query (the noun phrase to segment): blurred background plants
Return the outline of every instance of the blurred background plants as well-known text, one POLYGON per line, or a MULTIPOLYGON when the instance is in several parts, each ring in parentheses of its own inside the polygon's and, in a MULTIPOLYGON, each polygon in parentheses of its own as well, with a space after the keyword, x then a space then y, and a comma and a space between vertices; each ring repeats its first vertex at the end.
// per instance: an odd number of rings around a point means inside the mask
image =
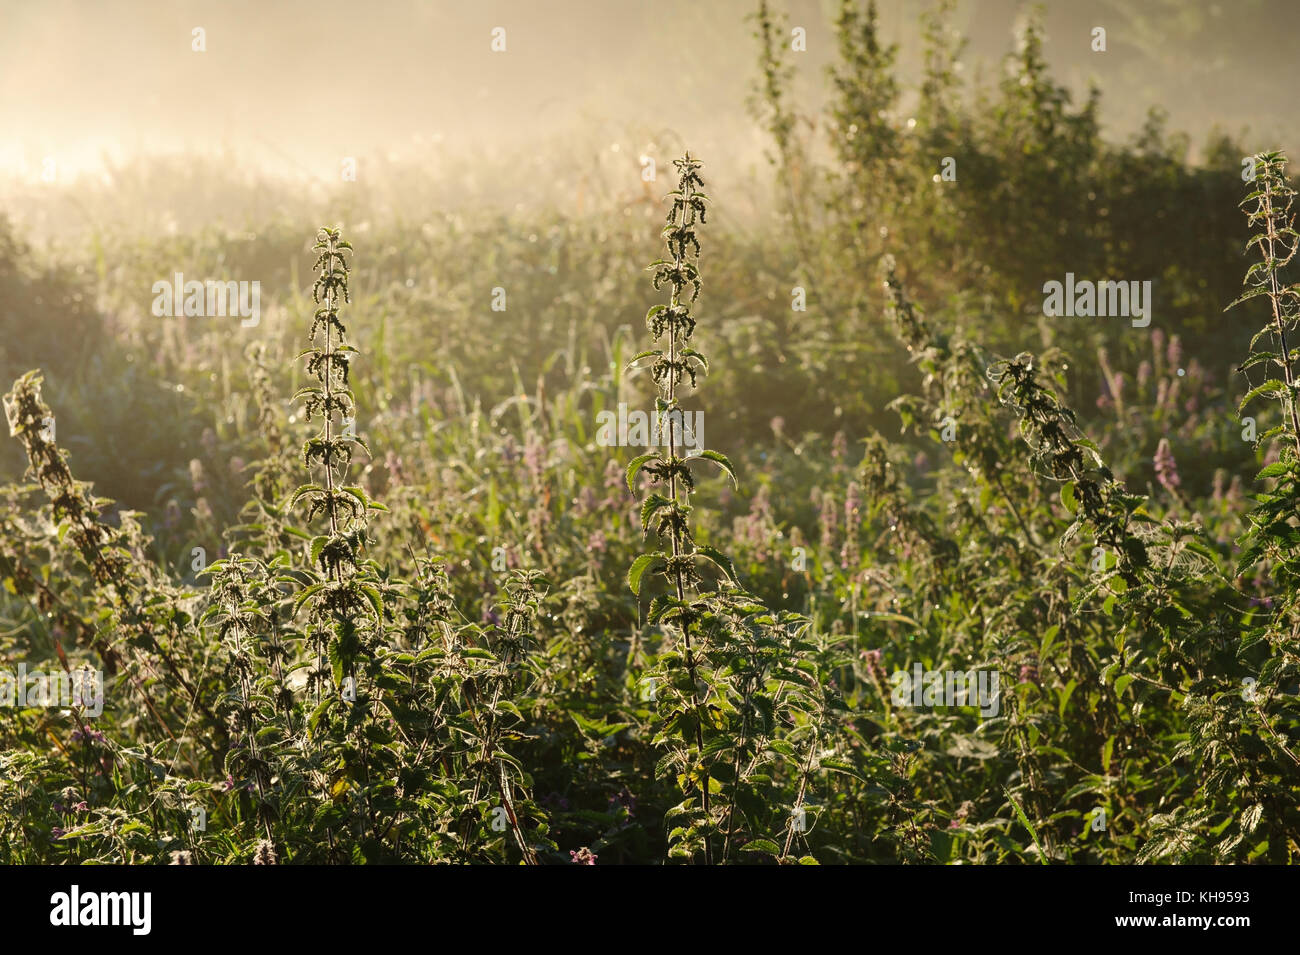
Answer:
MULTIPOLYGON (((289 503, 303 471, 293 452, 317 432, 288 397, 319 382, 296 356, 313 313, 311 210, 286 187, 260 222, 174 233, 127 215, 102 219, 82 242, 41 249, 0 219, 0 381, 42 369, 13 394, 50 407, 72 479, 94 484, 58 504, 28 478, 24 432, 0 455, 0 661, 7 670, 104 665, 104 647, 119 646, 101 719, 26 707, 0 708, 0 859, 7 861, 456 861, 629 863, 702 858, 705 831, 713 861, 928 862, 1294 861, 1299 852, 1293 385, 1270 360, 1295 361, 1290 256, 1241 251, 1265 227, 1234 210, 1262 182, 1280 196, 1288 181, 1280 156, 1264 155, 1243 184, 1243 160, 1258 149, 1213 130, 1196 149, 1157 112, 1128 140, 1103 135, 1101 96, 1075 101, 1047 66, 1039 21, 1026 20, 999 82, 968 80, 946 2, 926 14, 920 83, 907 87, 873 4, 843 2, 831 18, 836 54, 818 111, 809 113, 780 5, 756 4, 752 116, 770 144, 768 191, 718 196, 704 255, 707 313, 693 340, 712 365, 698 397, 710 444, 734 463, 740 484, 699 471, 690 530, 729 558, 745 595, 715 633, 708 773, 719 799, 693 836, 670 813, 686 797, 655 739, 667 712, 644 689, 673 645, 624 582, 645 544, 625 471, 638 451, 596 443, 599 411, 654 407, 655 382, 628 366, 643 346, 644 264, 653 254, 663 185, 612 180, 571 141, 540 163, 555 180, 584 167, 580 201, 455 204, 447 189, 395 164, 378 176, 400 213, 377 216, 367 193, 341 194, 330 213, 365 256, 350 281, 348 380, 363 441, 347 471, 354 499, 388 508, 346 544, 362 574, 358 641, 327 657, 319 701, 306 672, 329 618, 294 612, 332 538, 289 503), (1153 324, 1043 317, 1042 284, 1070 272, 1080 278, 1153 280, 1153 324), (1004 690, 1000 714, 894 706, 888 675, 920 663, 927 669, 997 670, 1004 690), (153 317, 151 286, 173 275, 261 281, 262 322, 153 317), (1292 336, 1240 374, 1258 331, 1292 336), (1224 314, 1252 265, 1265 292, 1224 314), (96 576, 92 536, 118 557, 96 576)), ((233 197, 250 189, 228 166, 140 166, 139 182, 233 197)), ((663 170, 686 145, 660 130, 651 151, 663 170)))

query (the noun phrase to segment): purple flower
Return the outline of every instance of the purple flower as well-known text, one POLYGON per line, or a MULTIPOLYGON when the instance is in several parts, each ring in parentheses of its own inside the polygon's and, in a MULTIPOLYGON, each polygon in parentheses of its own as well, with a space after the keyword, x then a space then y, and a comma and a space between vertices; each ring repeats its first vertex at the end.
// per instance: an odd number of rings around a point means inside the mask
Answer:
POLYGON ((624 786, 619 792, 611 796, 609 800, 610 809, 613 810, 620 807, 626 810, 629 816, 633 815, 636 807, 637 801, 636 797, 624 786))
POLYGON ((1152 331, 1151 340, 1153 352, 1158 359, 1164 357, 1163 353, 1165 349, 1166 339, 1162 330, 1157 328, 1152 331))
POLYGON ((570 805, 568 800, 557 792, 552 791, 541 798, 542 804, 565 811, 568 811, 570 805))
POLYGON ((575 515, 579 517, 585 516, 596 510, 599 502, 595 490, 589 486, 584 485, 574 500, 575 515))
POLYGON ((540 483, 545 468, 547 448, 545 442, 536 435, 529 435, 524 452, 524 464, 534 481, 540 483))
POLYGON ((950 821, 949 828, 958 828, 965 823, 974 807, 968 799, 962 803, 953 817, 950 821))
POLYGON ((535 535, 539 537, 550 521, 550 513, 548 509, 543 506, 537 506, 530 509, 527 515, 528 525, 535 535))
POLYGON ((851 526, 857 524, 858 513, 862 504, 861 489, 856 481, 851 481, 847 488, 844 506, 846 525, 851 526))
POLYGON ((1158 481, 1165 490, 1174 495, 1181 482, 1177 467, 1177 463, 1174 457, 1167 438, 1162 438, 1159 443, 1154 458, 1155 473, 1158 481))
POLYGON ((859 556, 857 532, 861 522, 860 511, 863 502, 860 488, 856 481, 851 481, 848 486, 844 504, 845 538, 841 551, 841 568, 846 570, 859 564, 859 556))
POLYGON ((833 496, 829 492, 820 494, 819 524, 821 533, 820 544, 823 553, 828 553, 833 549, 835 534, 838 522, 838 515, 833 496))
POLYGON ((1167 350, 1167 361, 1170 368, 1175 370, 1181 367, 1183 354, 1180 336, 1174 334, 1170 339, 1167 350))
POLYGON ((623 488, 625 483, 623 469, 616 460, 611 459, 607 462, 604 475, 604 488, 616 490, 623 488))
POLYGON ((766 558, 764 545, 769 537, 769 531, 772 521, 768 485, 761 485, 752 500, 749 513, 743 517, 736 520, 734 524, 736 538, 754 548, 756 558, 761 561, 766 558))
POLYGON ((831 456, 834 463, 832 468, 833 472, 838 473, 844 469, 843 460, 847 453, 847 439, 843 431, 838 431, 833 438, 831 450, 831 456))
POLYGON ((595 865, 598 856, 585 846, 578 850, 570 850, 571 862, 575 864, 586 865, 595 865))
POLYGON ((883 679, 885 675, 882 665, 882 649, 866 649, 860 652, 861 659, 865 662, 866 668, 869 674, 874 678, 883 679))

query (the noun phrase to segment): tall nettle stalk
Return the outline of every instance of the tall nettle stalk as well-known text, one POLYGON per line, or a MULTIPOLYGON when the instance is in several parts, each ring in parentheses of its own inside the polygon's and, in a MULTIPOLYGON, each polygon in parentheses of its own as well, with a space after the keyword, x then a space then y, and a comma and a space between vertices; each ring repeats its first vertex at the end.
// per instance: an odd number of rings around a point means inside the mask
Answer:
MULTIPOLYGON (((680 391, 686 379, 694 389, 700 369, 707 372, 707 358, 691 345, 697 322, 690 310, 702 286, 697 263, 700 250, 695 227, 705 222, 708 197, 702 192, 701 163, 688 154, 673 163, 679 174, 678 188, 669 193, 670 210, 662 233, 669 256, 651 264, 655 289, 670 288, 669 302, 650 307, 646 322, 658 347, 640 353, 633 362, 652 357, 651 374, 657 386, 656 413, 668 438, 667 449, 640 455, 630 463, 626 475, 630 491, 642 470, 667 493, 649 492, 641 504, 641 521, 646 535, 653 526, 663 549, 638 556, 629 570, 628 584, 639 596, 643 575, 650 570, 664 577, 670 592, 653 598, 647 620, 674 630, 682 639, 680 660, 687 684, 669 678, 668 689, 683 692, 682 708, 674 710, 662 735, 664 742, 676 738, 693 743, 693 752, 675 751, 667 761, 687 794, 699 791, 704 862, 713 862, 710 833, 715 823, 710 803, 712 782, 705 758, 705 724, 711 720, 700 691, 700 622, 711 609, 710 601, 695 594, 701 580, 696 561, 703 556, 732 578, 731 562, 713 548, 696 544, 689 523, 689 495, 696 485, 684 453, 684 421, 680 391)), ((703 450, 696 455, 719 464, 735 480, 729 459, 715 451, 703 450)), ((678 655, 669 653, 660 661, 671 668, 678 655)))
MULTIPOLYGON (((535 865, 539 863, 537 851, 524 829, 528 811, 533 810, 522 791, 522 770, 505 749, 503 743, 512 732, 518 708, 510 701, 519 688, 528 665, 527 642, 548 584, 539 571, 516 571, 506 586, 505 614, 501 626, 493 628, 488 640, 488 653, 478 655, 474 674, 467 676, 462 686, 470 726, 462 731, 465 741, 478 752, 472 763, 475 781, 468 801, 475 811, 467 816, 466 823, 482 816, 482 798, 487 791, 494 791, 525 865, 535 865), (480 693, 485 696, 490 685, 491 700, 485 705, 480 693)), ((471 829, 467 826, 462 832, 462 843, 471 859, 469 838, 471 829)))
POLYGON ((317 667, 311 678, 318 691, 325 680, 324 657, 328 656, 335 683, 341 686, 346 678, 356 681, 356 663, 362 654, 366 620, 372 613, 378 627, 382 603, 377 589, 362 570, 361 555, 366 542, 366 518, 369 510, 386 510, 359 487, 341 484, 357 445, 368 451, 349 425, 355 421, 355 398, 349 386, 349 362, 357 350, 346 343, 346 327, 338 315, 342 304, 350 302, 348 275, 352 248, 335 229, 322 228, 315 246, 317 277, 312 291, 317 307, 309 335, 313 347, 302 352, 308 373, 316 379, 316 385, 303 388, 294 397, 303 400, 305 417, 320 419, 320 430, 303 445, 303 460, 310 473, 314 466, 320 473, 318 482, 301 486, 293 495, 291 506, 308 501, 308 523, 322 513, 328 520, 327 533, 312 537, 309 555, 315 579, 298 595, 298 607, 310 601, 314 637, 318 646, 317 667))
POLYGON ((261 638, 270 628, 263 614, 272 615, 277 593, 265 583, 271 577, 263 561, 232 554, 229 558, 215 562, 206 572, 212 576, 212 602, 201 620, 216 623, 228 658, 231 681, 229 716, 232 742, 224 767, 231 778, 251 777, 255 791, 258 822, 266 838, 264 845, 274 847, 273 820, 276 814, 272 794, 272 761, 264 746, 269 730, 265 716, 277 703, 268 689, 273 683, 263 675, 272 667, 258 667, 262 662, 254 648, 259 644, 278 674, 279 656, 270 650, 273 641, 261 638))
MULTIPOLYGON (((1245 373, 1261 365, 1266 380, 1252 387, 1239 405, 1242 412, 1258 397, 1276 400, 1281 423, 1260 434, 1260 442, 1282 441, 1279 457, 1256 474, 1256 481, 1273 481, 1272 486, 1256 496, 1256 507, 1246 515, 1251 525, 1239 542, 1244 548, 1235 571, 1242 576, 1258 565, 1268 568, 1279 594, 1270 614, 1255 614, 1243 642, 1242 662, 1259 675, 1253 692, 1248 695, 1244 725, 1257 730, 1273 764, 1265 768, 1294 775, 1300 763, 1300 747, 1295 746, 1293 729, 1300 720, 1300 704, 1294 691, 1300 657, 1300 540, 1296 527, 1300 520, 1300 386, 1295 369, 1300 353, 1294 343, 1300 335, 1300 284, 1286 284, 1281 274, 1300 250, 1300 234, 1295 229, 1292 207, 1296 193, 1287 180, 1285 155, 1275 151, 1254 156, 1256 179, 1253 187, 1241 204, 1252 232, 1248 245, 1260 258, 1245 274, 1246 291, 1233 305, 1263 296, 1268 306, 1266 322, 1251 341, 1251 353, 1239 368, 1245 373), (1272 340, 1271 350, 1255 350, 1267 338, 1272 340)), ((1276 826, 1276 816, 1288 814, 1278 805, 1279 812, 1265 811, 1267 822, 1276 826)))
MULTIPOLYGON (((89 571, 107 612, 102 614, 91 644, 111 673, 120 669, 166 736, 176 739, 154 698, 158 696, 163 711, 172 710, 175 722, 190 707, 215 722, 215 716, 198 690, 186 651, 192 618, 181 605, 184 595, 171 586, 165 575, 141 556, 149 545, 131 512, 120 512, 116 528, 98 517, 113 502, 92 496, 90 485, 75 479, 67 462, 67 453, 57 446, 53 433, 54 413, 41 397, 42 374, 34 369, 17 379, 3 402, 11 434, 22 442, 29 462, 28 471, 49 499, 59 541, 77 553, 89 571), (155 687, 169 687, 175 692, 163 693, 145 686, 150 679, 155 687)), ((217 730, 218 740, 201 741, 215 754, 224 740, 224 732, 217 730)))
POLYGON ((1281 153, 1271 152, 1254 156, 1256 176, 1255 187, 1240 204, 1247 214, 1249 226, 1254 230, 1247 247, 1256 251, 1260 260, 1249 268, 1245 278, 1248 290, 1232 303, 1231 307, 1257 297, 1266 297, 1269 308, 1268 323, 1252 338, 1250 355, 1241 367, 1242 372, 1262 364, 1266 373, 1275 369, 1277 377, 1270 378, 1252 389, 1241 404, 1242 410, 1258 396, 1277 398, 1283 414, 1284 424, 1262 436, 1261 440, 1281 436, 1300 453, 1300 412, 1297 408, 1297 381, 1294 366, 1296 357, 1287 337, 1295 339, 1300 321, 1300 286, 1285 284, 1280 275, 1300 249, 1300 235, 1294 228, 1294 215, 1291 211, 1296 193, 1289 185, 1286 174, 1286 159, 1281 153), (1275 342, 1276 351, 1255 351, 1255 345, 1268 336, 1275 342))
MULTIPOLYGON (((317 704, 308 724, 314 738, 319 740, 317 786, 333 798, 350 795, 353 837, 364 844, 373 844, 381 808, 375 805, 370 754, 375 734, 386 735, 375 723, 375 655, 381 644, 385 608, 380 592, 380 569, 363 555, 367 542, 366 527, 369 511, 387 509, 369 498, 362 488, 342 484, 357 445, 370 452, 355 435, 356 402, 349 385, 350 361, 357 350, 346 343, 347 330, 338 312, 349 300, 348 277, 352 248, 335 229, 322 228, 317 235, 313 298, 317 305, 309 335, 313 347, 300 353, 317 384, 301 389, 294 398, 304 400, 304 417, 321 421, 319 431, 303 444, 304 466, 320 475, 317 481, 296 489, 289 507, 308 502, 307 523, 322 514, 327 520, 326 532, 310 539, 306 586, 295 596, 295 610, 309 605, 308 635, 313 646, 314 666, 308 681, 316 689, 317 704)), ((335 833, 327 828, 331 851, 335 851, 335 833)))

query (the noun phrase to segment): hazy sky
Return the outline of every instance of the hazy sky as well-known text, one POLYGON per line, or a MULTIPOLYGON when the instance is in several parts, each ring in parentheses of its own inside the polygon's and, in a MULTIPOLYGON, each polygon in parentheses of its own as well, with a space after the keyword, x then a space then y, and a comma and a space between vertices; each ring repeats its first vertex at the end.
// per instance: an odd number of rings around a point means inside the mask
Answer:
MULTIPOLYGON (((101 155, 187 151, 232 155, 254 164, 336 177, 339 157, 426 149, 520 151, 575 131, 584 138, 671 129, 703 149, 724 143, 744 153, 762 145, 745 114, 744 100, 754 76, 754 47, 745 17, 756 5, 748 0, 588 0, 375 0, 347 3, 330 0, 167 0, 0 0, 0 174, 35 178, 44 157, 54 156, 65 174, 94 164, 101 155), (495 26, 506 29, 506 52, 490 50, 495 26), (194 28, 203 28, 207 52, 192 51, 194 28)), ((1293 0, 1058 0, 1046 3, 1050 61, 1057 76, 1078 89, 1092 76, 1104 89, 1103 116, 1114 131, 1130 131, 1151 104, 1163 105, 1198 144, 1212 123, 1278 137, 1290 134, 1294 37, 1300 35, 1300 3, 1293 0), (1092 26, 1106 26, 1109 50, 1097 55, 1089 47, 1092 26)), ((967 71, 995 77, 997 59, 1010 48, 1019 0, 966 0, 953 23, 972 39, 967 71)), ((799 57, 802 91, 815 96, 833 51, 831 0, 790 0, 782 6, 809 34, 809 51, 799 57)), ((910 71, 916 61, 917 0, 880 0, 885 30, 904 44, 903 62, 910 71)))

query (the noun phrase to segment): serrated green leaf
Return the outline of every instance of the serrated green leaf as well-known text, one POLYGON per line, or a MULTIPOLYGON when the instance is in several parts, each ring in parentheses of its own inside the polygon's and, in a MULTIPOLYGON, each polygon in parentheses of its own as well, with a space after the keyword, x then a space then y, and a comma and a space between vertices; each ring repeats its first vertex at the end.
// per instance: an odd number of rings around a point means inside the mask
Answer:
POLYGON ((634 485, 634 481, 637 475, 645 464, 659 457, 658 452, 651 452, 637 456, 631 461, 626 470, 625 477, 627 486, 630 493, 635 493, 634 485))
POLYGON ((639 596, 642 579, 645 573, 656 560, 662 558, 659 553, 640 555, 635 559, 628 572, 627 581, 629 587, 635 595, 639 596))
POLYGON ((709 460, 715 462, 725 471, 732 481, 734 487, 738 488, 738 483, 733 466, 727 457, 720 452, 709 450, 705 450, 695 457, 709 460))

